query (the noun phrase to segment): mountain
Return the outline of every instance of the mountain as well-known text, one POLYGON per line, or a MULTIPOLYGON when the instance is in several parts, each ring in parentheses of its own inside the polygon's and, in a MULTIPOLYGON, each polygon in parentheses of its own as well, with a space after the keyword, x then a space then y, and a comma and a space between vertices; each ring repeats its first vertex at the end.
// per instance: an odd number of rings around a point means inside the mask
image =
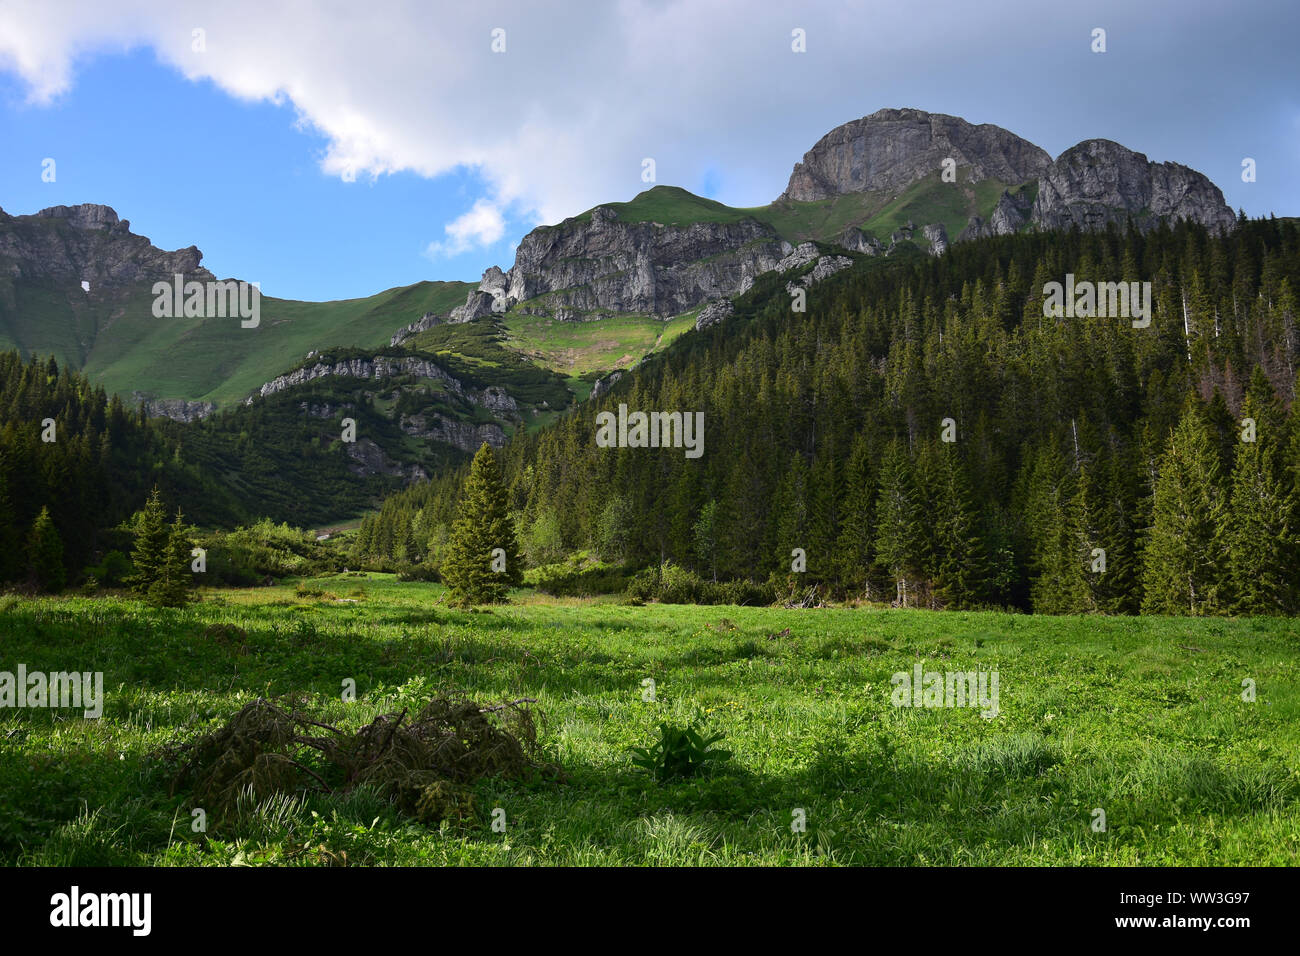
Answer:
POLYGON ((941 168, 942 162, 951 158, 963 172, 961 182, 974 183, 989 179, 1018 184, 1041 176, 1051 164, 1051 157, 1039 147, 991 123, 974 126, 961 118, 911 109, 885 109, 838 127, 826 135, 796 164, 781 200, 804 203, 846 194, 884 191, 897 193, 941 168))
POLYGON ((1085 140, 1053 160, 1043 149, 999 127, 913 109, 885 109, 831 130, 795 165, 785 191, 770 205, 739 210, 667 185, 653 187, 626 203, 603 204, 554 226, 537 227, 519 243, 514 264, 506 271, 492 266, 445 322, 464 322, 498 312, 507 326, 524 316, 541 316, 561 323, 633 315, 666 320, 747 291, 757 275, 779 269, 798 244, 812 240, 827 245, 826 252, 888 255, 903 244, 941 255, 952 241, 1038 229, 1095 229, 1132 220, 1140 230, 1185 219, 1219 230, 1230 230, 1236 222, 1219 189, 1202 174, 1175 163, 1153 163, 1143 155, 1106 140, 1085 140))
POLYGON ((28 217, 0 213, 0 348, 17 348, 23 355, 50 354, 132 404, 142 402, 180 419, 239 403, 312 349, 341 346, 382 347, 415 314, 449 309, 464 297, 468 283, 425 282, 387 290, 365 298, 317 303, 262 297, 259 326, 245 329, 233 318, 154 318, 153 284, 181 274, 186 281, 212 281, 213 274, 201 266, 202 254, 195 246, 169 253, 130 231, 130 223, 108 206, 90 204, 46 209, 28 217))
POLYGON ((264 298, 255 328, 232 318, 156 318, 153 284, 176 276, 210 283, 199 249, 160 250, 105 205, 54 207, 29 216, 0 215, 0 347, 54 357, 149 414, 204 425, 179 442, 234 487, 297 519, 347 516, 387 490, 457 463, 483 440, 500 447, 514 434, 542 429, 575 403, 606 392, 621 373, 672 347, 684 333, 728 322, 737 300, 761 283, 785 296, 867 260, 946 255, 954 242, 1026 232, 1134 224, 1142 231, 1184 218, 1222 233, 1236 224, 1219 191, 1205 176, 1176 163, 1159 163, 1107 140, 1086 140, 1055 158, 1004 128, 912 109, 885 109, 827 132, 795 165, 783 194, 766 206, 737 209, 672 186, 656 185, 628 201, 607 203, 522 237, 510 268, 489 267, 478 282, 420 282, 357 299, 318 303, 264 298), (357 422, 357 442, 339 442, 344 418, 357 422), (296 490, 311 486, 310 504, 296 490))
POLYGON ((1236 220, 1219 189, 1202 174, 1174 162, 1152 163, 1147 157, 1108 140, 1098 139, 1084 141, 1063 153, 1042 175, 1031 216, 1031 222, 1044 229, 1066 229, 1076 225, 1083 229, 1099 229, 1112 222, 1122 226, 1124 218, 1131 216, 1140 228, 1151 228, 1161 221, 1185 219, 1201 223, 1215 231, 1232 229, 1236 220))
POLYGON ((770 205, 739 210, 672 186, 655 186, 627 202, 606 203, 555 225, 537 227, 520 241, 510 269, 489 268, 475 284, 422 282, 359 299, 317 303, 263 298, 260 325, 245 330, 228 319, 154 319, 152 283, 181 273, 187 279, 212 280, 196 247, 169 252, 156 248, 106 205, 57 206, 27 217, 0 213, 0 346, 55 357, 148 411, 187 421, 242 402, 312 352, 332 348, 379 349, 396 346, 447 351, 448 334, 435 328, 487 320, 501 349, 570 378, 571 392, 581 399, 597 375, 629 367, 694 325, 702 308, 746 292, 758 275, 791 266, 789 256, 810 240, 825 254, 877 256, 909 246, 940 255, 955 241, 1032 229, 1097 228, 1131 219, 1142 229, 1181 218, 1228 230, 1235 221, 1220 192, 1205 176, 1176 163, 1159 163, 1107 140, 1086 140, 1052 160, 1044 150, 1000 127, 913 109, 883 109, 829 131, 795 164, 784 192, 770 205))

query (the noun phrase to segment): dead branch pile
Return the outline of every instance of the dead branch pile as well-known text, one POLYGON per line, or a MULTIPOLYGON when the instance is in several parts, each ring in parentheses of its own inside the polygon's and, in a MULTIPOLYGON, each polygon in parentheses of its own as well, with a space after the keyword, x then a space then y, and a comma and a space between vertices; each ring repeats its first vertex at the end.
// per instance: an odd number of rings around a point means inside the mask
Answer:
POLYGON ((258 700, 249 703, 220 728, 188 742, 164 747, 159 756, 174 769, 170 792, 190 791, 194 804, 220 817, 277 794, 342 793, 363 785, 375 789, 407 813, 429 824, 448 817, 462 819, 473 815, 472 785, 484 777, 519 779, 558 768, 537 762, 536 728, 525 698, 485 708, 469 700, 440 697, 428 702, 415 718, 408 719, 409 710, 379 715, 353 734, 306 716, 300 699, 258 700))

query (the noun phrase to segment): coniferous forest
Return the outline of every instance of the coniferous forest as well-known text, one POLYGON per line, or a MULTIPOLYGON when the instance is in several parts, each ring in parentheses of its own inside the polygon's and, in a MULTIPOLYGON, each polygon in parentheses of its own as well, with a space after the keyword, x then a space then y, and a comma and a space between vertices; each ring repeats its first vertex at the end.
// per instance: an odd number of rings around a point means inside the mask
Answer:
MULTIPOLYGON (((1216 238, 1192 223, 1153 230, 1019 235, 956 245, 941 257, 865 263, 815 288, 800 314, 778 281, 761 277, 727 322, 685 338, 550 429, 512 440, 500 456, 525 554, 537 565, 580 550, 636 569, 671 564, 708 579, 798 582, 839 598, 859 597, 921 607, 1008 607, 1044 613, 1294 614, 1300 607, 1300 429, 1296 403, 1300 231, 1293 222, 1242 219, 1232 235, 1216 238), (622 403, 633 409, 705 412, 705 454, 693 461, 675 449, 597 447, 595 416, 622 403), (1069 274, 1084 280, 1151 281, 1154 319, 1144 329, 1123 318, 1044 318, 1044 286, 1069 274)), ((464 470, 393 495, 362 524, 357 556, 370 562, 436 566, 457 512, 464 470)))

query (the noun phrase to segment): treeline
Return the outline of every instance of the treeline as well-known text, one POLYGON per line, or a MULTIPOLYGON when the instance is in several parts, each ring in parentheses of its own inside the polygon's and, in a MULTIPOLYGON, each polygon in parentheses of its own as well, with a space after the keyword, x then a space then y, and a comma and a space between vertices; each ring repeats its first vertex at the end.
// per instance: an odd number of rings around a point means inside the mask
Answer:
MULTIPOLYGON (((1007 606, 1044 612, 1297 613, 1300 558, 1300 428, 1295 404, 1300 233, 1293 221, 1242 219, 1231 236, 1214 237, 1191 223, 1153 230, 1020 235, 956 244, 943 257, 867 261, 811 289, 806 313, 795 313, 780 277, 761 276, 727 322, 685 337, 552 428, 511 441, 500 457, 527 562, 546 565, 580 549, 640 568, 672 563, 709 580, 776 580, 817 587, 824 594, 934 607, 1007 606), (598 448, 594 415, 622 404, 632 411, 704 411, 706 451, 694 461, 675 448, 598 448), (1044 286, 1069 274, 1078 282, 1151 281, 1154 315, 1145 329, 1124 318, 1044 318, 1044 286)), ((355 558, 372 564, 437 565, 456 511, 464 470, 392 495, 359 529, 355 558)))

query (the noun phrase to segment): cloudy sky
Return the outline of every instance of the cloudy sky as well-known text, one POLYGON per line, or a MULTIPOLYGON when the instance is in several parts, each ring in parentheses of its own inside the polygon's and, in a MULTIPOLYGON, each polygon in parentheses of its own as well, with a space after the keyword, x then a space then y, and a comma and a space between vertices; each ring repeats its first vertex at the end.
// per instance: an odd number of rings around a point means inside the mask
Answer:
POLYGON ((198 244, 213 272, 260 282, 267 294, 312 300, 358 296, 423 279, 476 279, 488 264, 511 265, 513 244, 529 229, 641 191, 642 160, 655 159, 657 179, 740 207, 766 203, 782 192, 792 166, 828 129, 884 107, 914 107, 1004 126, 1056 155, 1086 137, 1112 138, 1157 160, 1176 160, 1208 174, 1249 215, 1300 215, 1300 6, 1292 0, 1261 0, 1246 6, 1200 0, 1062 3, 733 2, 726 0, 591 2, 280 2, 276 0, 0 0, 0 206, 13 215, 80 201, 109 204, 164 249, 198 244), (1257 182, 1240 180, 1244 157, 1257 160, 1257 182), (1093 29, 1106 30, 1106 53, 1091 52, 1093 29), (796 28, 806 34, 806 53, 791 50, 796 28), (53 183, 42 179, 45 159, 55 160, 53 183))

